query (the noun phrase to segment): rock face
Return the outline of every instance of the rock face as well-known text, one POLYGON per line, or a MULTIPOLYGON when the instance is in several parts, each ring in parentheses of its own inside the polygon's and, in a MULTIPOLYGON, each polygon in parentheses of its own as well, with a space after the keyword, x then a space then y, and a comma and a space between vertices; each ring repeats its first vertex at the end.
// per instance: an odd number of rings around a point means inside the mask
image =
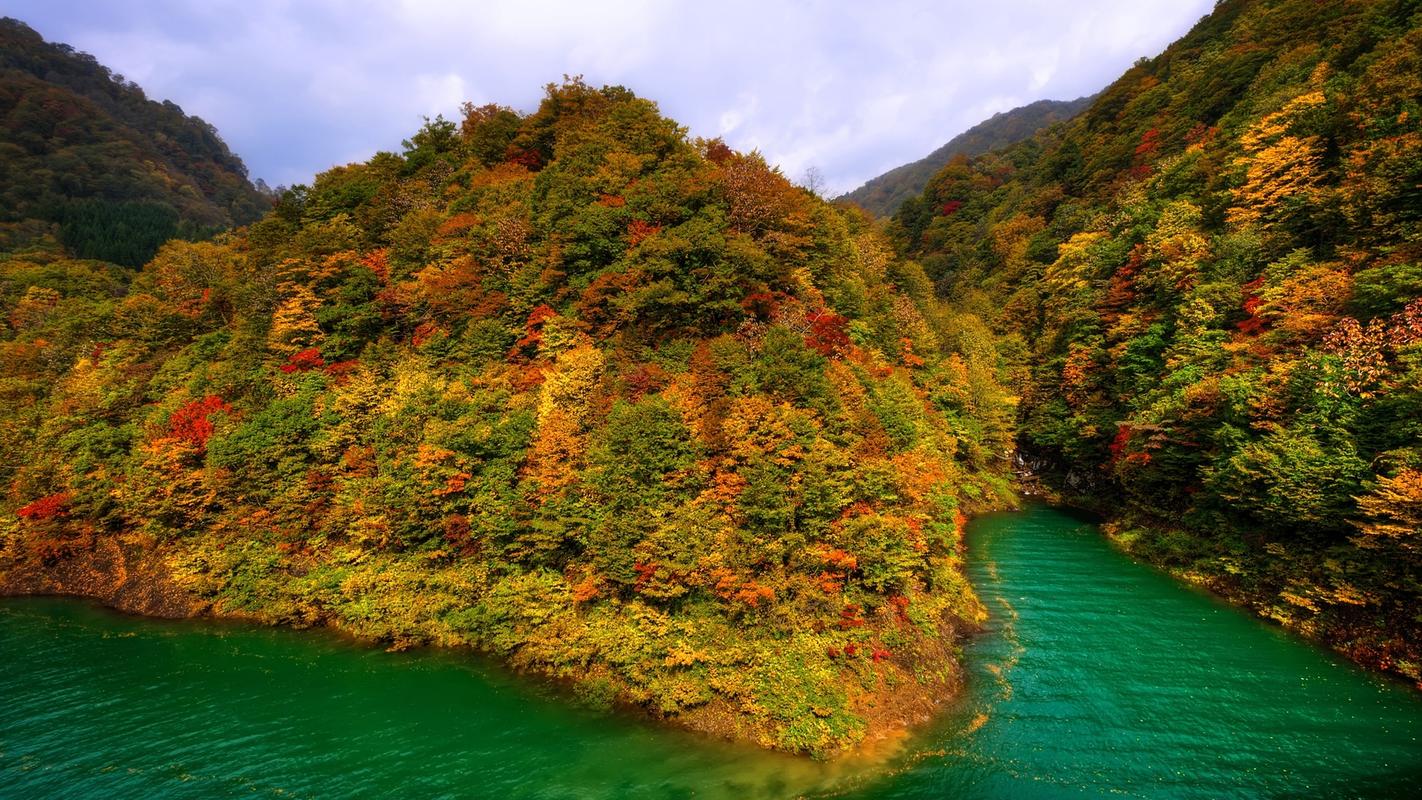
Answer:
POLYGON ((0 573, 0 596, 41 595, 71 596, 91 599, 117 610, 140 615, 173 619, 190 618, 208 613, 210 605, 173 581, 166 563, 161 557, 139 555, 112 538, 95 543, 94 548, 57 561, 45 569, 11 570, 0 573))

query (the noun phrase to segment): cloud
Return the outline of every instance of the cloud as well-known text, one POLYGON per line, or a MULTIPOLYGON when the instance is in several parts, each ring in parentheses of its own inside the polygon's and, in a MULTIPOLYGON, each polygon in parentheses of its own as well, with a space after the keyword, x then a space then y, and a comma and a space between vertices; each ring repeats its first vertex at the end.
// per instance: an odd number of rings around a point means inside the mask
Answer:
POLYGON ((141 0, 113 5, 71 0, 10 0, 8 13, 27 21, 50 40, 67 42, 143 85, 151 96, 172 100, 215 125, 255 175, 274 183, 304 182, 321 169, 398 147, 427 116, 456 114, 461 101, 496 102, 531 111, 546 83, 580 73, 591 83, 620 83, 653 100, 696 135, 721 135, 739 149, 757 148, 793 177, 817 166, 832 192, 847 190, 891 167, 916 159, 992 113, 1045 97, 1070 98, 1098 91, 1140 56, 1155 54, 1210 9, 1214 0, 1098 0, 1068 4, 1050 0, 848 2, 836 0, 775 4, 738 0, 692 3, 651 0, 511 2, 212 0, 197 5, 176 0, 141 0))

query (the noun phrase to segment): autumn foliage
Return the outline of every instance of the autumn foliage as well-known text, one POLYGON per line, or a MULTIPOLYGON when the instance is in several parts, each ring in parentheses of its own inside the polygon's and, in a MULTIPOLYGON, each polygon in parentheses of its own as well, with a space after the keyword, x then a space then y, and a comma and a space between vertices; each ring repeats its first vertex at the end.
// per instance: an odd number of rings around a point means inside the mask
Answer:
POLYGON ((168 435, 201 449, 205 447, 214 431, 214 426, 211 418, 215 413, 230 414, 233 409, 218 396, 209 395, 201 399, 189 402, 170 415, 168 422, 168 435))
POLYGON ((319 348, 311 347, 293 353, 279 369, 286 374, 309 371, 313 369, 318 369, 326 365, 319 348))
POLYGON ((334 169, 286 193, 267 218, 211 242, 173 242, 136 274, 82 262, 2 260, 0 362, 24 389, 0 396, 12 522, 0 543, 0 569, 44 570, 105 538, 153 554, 218 613, 340 628, 399 647, 424 643, 477 645, 526 668, 586 683, 673 720, 731 720, 748 737, 791 751, 832 754, 862 738, 885 692, 946 692, 956 671, 948 641, 982 617, 957 554, 963 513, 1006 504, 1007 394, 981 320, 940 303, 921 264, 900 258, 872 219, 796 187, 762 157, 696 139, 625 88, 556 84, 535 113, 470 106, 459 123, 433 119, 394 153, 334 169))
POLYGON ((17 509, 15 513, 21 518, 34 521, 42 521, 51 520, 65 515, 72 496, 65 492, 60 492, 37 499, 17 509))
POLYGON ((822 356, 834 356, 846 350, 851 343, 848 333, 848 318, 823 309, 810 316, 810 329, 806 337, 806 344, 822 356))
POLYGON ((1166 52, 1129 69, 1076 118, 1011 148, 950 164, 896 214, 892 230, 903 252, 922 263, 942 293, 994 309, 988 322, 1011 359, 1018 450, 1067 496, 1107 513, 1135 551, 1377 666, 1422 681, 1422 628, 1411 610, 1420 607, 1414 481, 1422 460, 1422 246, 1416 232, 1422 224, 1422 118, 1416 102, 1422 87, 1422 37, 1414 10, 1375 0, 1346 4, 1226 2, 1166 52))

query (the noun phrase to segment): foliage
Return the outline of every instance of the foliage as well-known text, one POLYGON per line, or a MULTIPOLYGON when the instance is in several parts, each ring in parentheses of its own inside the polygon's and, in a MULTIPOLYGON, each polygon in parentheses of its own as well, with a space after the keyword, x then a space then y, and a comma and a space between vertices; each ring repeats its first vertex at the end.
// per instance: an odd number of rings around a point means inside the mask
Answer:
POLYGON ((105 539, 159 550, 179 579, 226 612, 293 624, 330 624, 401 647, 428 642, 484 646, 520 666, 581 682, 588 691, 787 749, 830 754, 858 741, 888 687, 928 687, 954 673, 952 650, 939 642, 980 615, 957 560, 962 510, 999 503, 1005 428, 978 422, 1008 416, 997 355, 978 320, 940 304, 919 267, 902 263, 862 212, 832 207, 788 182, 760 156, 693 139, 630 91, 572 81, 552 86, 534 114, 469 106, 461 123, 431 120, 396 153, 330 171, 288 193, 264 220, 211 242, 170 242, 136 275, 90 261, 0 261, 5 377, 0 404, 13 543, 0 550, 0 568, 35 570, 105 539))
POLYGON ((1412 542, 1416 469, 1422 453, 1417 366, 1422 317, 1418 223, 1422 10, 1406 0, 1319 4, 1303 0, 1227 0, 1164 53, 1137 63, 1074 119, 1010 148, 946 166, 894 219, 893 235, 906 254, 928 266, 946 296, 979 295, 1000 342, 1028 342, 1018 357, 1019 445, 1078 501, 1106 508, 1153 535, 1133 535, 1141 550, 1385 670, 1419 662, 1422 563, 1412 542))
POLYGON ((0 223, 47 222, 71 255, 140 268, 165 241, 176 237, 194 239, 257 219, 268 208, 268 198, 248 181, 246 169, 207 122, 186 115, 174 103, 152 101, 137 86, 66 45, 46 43, 37 33, 15 19, 0 18, 0 199, 0 223))

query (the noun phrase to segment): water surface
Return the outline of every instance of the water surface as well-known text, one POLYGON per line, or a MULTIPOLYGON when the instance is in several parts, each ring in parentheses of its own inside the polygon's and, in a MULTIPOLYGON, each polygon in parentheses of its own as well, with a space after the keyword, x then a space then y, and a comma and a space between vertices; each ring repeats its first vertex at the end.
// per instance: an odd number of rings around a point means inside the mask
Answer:
POLYGON ((1091 525, 1045 507, 977 519, 970 528, 971 574, 993 616, 988 631, 967 646, 970 686, 933 728, 918 734, 892 764, 869 772, 851 765, 827 765, 705 740, 627 718, 581 709, 553 691, 456 652, 384 653, 326 635, 206 622, 161 622, 121 616, 74 601, 30 599, 0 601, 0 798, 138 798, 279 797, 704 798, 849 797, 859 798, 1284 797, 1410 797, 1422 786, 1422 695, 1361 670, 1114 552, 1091 525))
POLYGON ((939 749, 862 797, 889 798, 1055 798, 1100 797, 1230 798, 1422 798, 1422 693, 1358 667, 1115 551, 1092 524, 1042 505, 976 519, 969 528, 970 576, 992 615, 988 631, 968 648, 972 688, 926 739, 924 750, 939 749))

